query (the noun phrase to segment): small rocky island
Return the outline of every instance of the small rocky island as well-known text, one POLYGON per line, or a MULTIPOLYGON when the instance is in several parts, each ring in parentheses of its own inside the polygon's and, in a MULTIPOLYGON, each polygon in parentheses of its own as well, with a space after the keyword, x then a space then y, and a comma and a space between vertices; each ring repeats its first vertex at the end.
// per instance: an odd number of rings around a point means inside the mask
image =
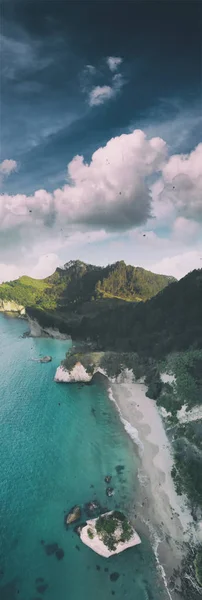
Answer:
POLYGON ((80 519, 81 515, 81 510, 79 506, 80 505, 75 505, 69 512, 65 517, 65 521, 66 525, 68 525, 80 519))
POLYGON ((125 550, 130 547, 140 544, 141 541, 139 536, 126 517, 122 512, 116 510, 105 513, 94 519, 88 520, 86 524, 80 529, 80 538, 84 544, 88 546, 98 554, 107 558, 115 554, 117 554, 125 550))
POLYGON ((52 361, 52 357, 50 356, 45 356, 39 359, 40 364, 41 363, 47 363, 52 361))

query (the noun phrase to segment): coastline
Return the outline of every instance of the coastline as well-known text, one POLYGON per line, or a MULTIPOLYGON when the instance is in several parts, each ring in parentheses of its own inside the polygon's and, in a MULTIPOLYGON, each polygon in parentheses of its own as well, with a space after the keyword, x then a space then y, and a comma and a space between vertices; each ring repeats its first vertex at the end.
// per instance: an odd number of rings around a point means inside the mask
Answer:
POLYGON ((186 497, 177 495, 171 475, 171 469, 173 464, 172 451, 161 417, 155 402, 146 396, 147 387, 142 383, 134 383, 128 376, 125 382, 109 383, 108 390, 109 397, 115 404, 126 431, 132 438, 138 451, 140 462, 138 477, 140 482, 138 494, 134 507, 134 514, 130 516, 141 537, 141 531, 149 535, 169 599, 174 600, 181 598, 180 591, 180 578, 176 579, 175 590, 173 584, 173 577, 176 573, 176 569, 180 569, 182 561, 186 556, 190 539, 195 537, 195 527, 193 519, 186 503, 186 497))
MULTIPOLYGON (((159 570, 167 592, 167 597, 171 600, 182 600, 182 595, 180 587, 180 573, 176 574, 188 552, 188 545, 191 540, 196 541, 196 527, 190 512, 186 504, 186 498, 177 495, 171 475, 171 469, 173 465, 171 445, 167 437, 162 418, 154 400, 146 397, 147 388, 142 381, 134 382, 132 372, 127 368, 116 378, 110 379, 105 371, 98 367, 95 374, 104 376, 110 400, 114 402, 127 433, 132 439, 139 456, 141 465, 138 472, 139 488, 135 501, 134 510, 130 516, 131 521, 140 534, 146 535, 151 541, 159 570), (177 584, 174 590, 174 580, 177 584)), ((64 340, 71 338, 65 334, 61 334, 59 330, 50 328, 43 329, 34 318, 31 324, 29 317, 30 337, 49 337, 64 340)), ((164 374, 164 381, 172 382, 173 376, 164 374)), ((70 381, 63 379, 65 383, 70 381)))

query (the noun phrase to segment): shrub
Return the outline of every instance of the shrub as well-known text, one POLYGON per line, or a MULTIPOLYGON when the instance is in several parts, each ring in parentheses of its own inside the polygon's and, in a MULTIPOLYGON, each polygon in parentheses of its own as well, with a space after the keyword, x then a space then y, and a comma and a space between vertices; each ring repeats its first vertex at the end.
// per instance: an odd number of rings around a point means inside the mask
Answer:
POLYGON ((89 527, 87 531, 87 532, 90 539, 93 539, 94 537, 94 535, 91 529, 89 527))

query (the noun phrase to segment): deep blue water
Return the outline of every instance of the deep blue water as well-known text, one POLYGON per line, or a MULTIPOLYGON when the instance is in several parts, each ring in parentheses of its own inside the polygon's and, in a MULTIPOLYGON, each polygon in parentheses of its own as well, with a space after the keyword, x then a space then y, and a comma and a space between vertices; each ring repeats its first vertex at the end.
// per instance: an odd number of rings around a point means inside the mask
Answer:
MULTIPOLYGON (((54 373, 71 343, 48 339, 21 338, 27 327, 26 321, 15 319, 0 315, 0 539, 0 600, 30 600, 42 598, 49 600, 108 600, 114 596, 116 600, 161 600, 164 596, 158 585, 154 556, 147 539, 142 538, 142 544, 110 559, 104 559, 82 544, 71 526, 67 531, 64 525, 64 513, 75 504, 82 505, 96 497, 108 509, 116 506, 130 513, 134 504, 137 478, 137 460, 133 443, 125 432, 113 404, 109 401, 105 387, 98 382, 88 386, 58 384, 54 383, 54 373), (44 544, 57 543, 64 552, 64 559, 58 560, 55 555, 47 555, 44 544), (115 494, 113 498, 106 498, 105 474, 111 474, 115 494), (53 358, 51 363, 41 364, 31 360, 49 353, 53 358), (114 582, 109 579, 112 572, 119 572, 119 578, 114 582), (117 474, 116 465, 123 465, 122 474, 117 474), (36 588, 41 585, 48 585, 43 592, 36 588), (43 578, 42 582, 36 582, 36 578, 43 578)), ((83 521, 87 516, 83 513, 83 521)))

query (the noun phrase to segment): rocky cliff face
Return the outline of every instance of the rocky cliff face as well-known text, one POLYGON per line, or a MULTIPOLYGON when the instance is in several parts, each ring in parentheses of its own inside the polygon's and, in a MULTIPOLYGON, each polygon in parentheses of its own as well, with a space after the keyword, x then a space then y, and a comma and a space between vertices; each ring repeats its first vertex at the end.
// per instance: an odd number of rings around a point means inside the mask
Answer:
POLYGON ((91 381, 93 374, 88 373, 84 366, 79 362, 77 363, 76 363, 74 367, 70 370, 69 371, 62 366, 58 367, 56 371, 55 378, 54 378, 56 382, 69 383, 73 383, 80 382, 87 383, 91 381))
POLYGON ((0 299, 0 312, 10 312, 17 313, 21 315, 25 315, 25 307, 22 305, 15 303, 17 302, 5 300, 0 299))
POLYGON ((30 329, 30 336, 33 337, 48 337, 61 340, 72 339, 67 334, 61 333, 58 329, 49 327, 43 327, 38 323, 36 319, 31 319, 28 315, 28 321, 30 329))

